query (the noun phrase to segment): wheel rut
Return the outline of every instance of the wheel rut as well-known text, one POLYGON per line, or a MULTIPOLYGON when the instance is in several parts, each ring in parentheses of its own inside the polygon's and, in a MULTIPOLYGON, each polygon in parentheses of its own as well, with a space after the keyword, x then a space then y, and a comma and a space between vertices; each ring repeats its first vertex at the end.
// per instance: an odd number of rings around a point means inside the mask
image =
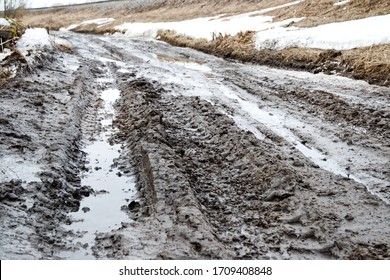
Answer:
POLYGON ((387 234, 390 226, 388 201, 390 197, 388 168, 389 148, 386 140, 388 133, 388 89, 337 77, 330 77, 230 62, 187 49, 176 48, 157 41, 131 40, 123 37, 83 35, 59 31, 56 35, 71 42, 74 47, 73 53, 54 52, 44 66, 11 83, 1 91, 0 132, 1 141, 0 222, 4 230, 1 234, 1 256, 5 258, 44 259, 342 259, 388 259, 390 242, 387 234))

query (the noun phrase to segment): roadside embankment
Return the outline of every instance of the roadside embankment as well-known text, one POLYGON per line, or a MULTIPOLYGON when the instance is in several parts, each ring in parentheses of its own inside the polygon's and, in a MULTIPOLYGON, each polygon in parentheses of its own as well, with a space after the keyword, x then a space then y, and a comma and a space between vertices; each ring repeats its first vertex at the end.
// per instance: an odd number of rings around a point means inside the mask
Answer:
POLYGON ((242 32, 234 36, 228 35, 221 35, 210 41, 203 39, 196 39, 182 35, 180 35, 173 31, 160 31, 158 34, 160 39, 175 46, 193 48, 200 51, 228 59, 234 59, 238 61, 289 69, 302 70, 317 73, 335 74, 366 81, 370 83, 385 86, 390 86, 390 45, 379 45, 368 47, 349 50, 327 50, 303 48, 292 48, 277 50, 269 50, 265 49, 257 50, 254 46, 254 31, 242 32))

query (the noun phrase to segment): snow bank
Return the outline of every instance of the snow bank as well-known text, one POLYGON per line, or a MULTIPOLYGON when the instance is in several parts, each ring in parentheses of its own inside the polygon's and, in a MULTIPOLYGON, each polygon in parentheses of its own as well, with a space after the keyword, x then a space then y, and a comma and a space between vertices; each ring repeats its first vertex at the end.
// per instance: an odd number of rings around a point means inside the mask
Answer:
POLYGON ((93 24, 95 24, 100 25, 109 23, 114 21, 116 19, 112 18, 101 18, 97 19, 89 20, 82 22, 82 25, 93 24))
POLYGON ((25 33, 23 35, 18 41, 16 45, 16 47, 19 51, 24 52, 30 50, 36 50, 53 47, 52 46, 52 44, 46 29, 42 28, 35 28, 31 29, 27 29, 25 33))
POLYGON ((386 44, 390 43, 390 33, 386 26, 390 26, 390 15, 385 15, 338 23, 333 23, 305 29, 291 28, 279 28, 258 32, 256 36, 256 49, 279 49, 295 47, 304 48, 334 49, 341 50, 370 46, 376 44, 386 44))
POLYGON ((297 18, 290 19, 280 22, 272 23, 272 17, 268 16, 261 16, 251 17, 248 15, 243 15, 240 17, 235 17, 223 18, 217 17, 202 18, 178 22, 143 23, 128 23, 116 27, 117 30, 124 31, 127 36, 134 37, 148 37, 155 38, 159 30, 172 30, 180 34, 195 38, 203 38, 209 40, 213 39, 213 34, 227 34, 234 35, 242 31, 258 31, 285 25, 293 21, 297 21, 302 20, 297 18))
POLYGON ((68 49, 72 49, 73 47, 72 45, 68 40, 57 37, 54 38, 54 43, 58 46, 60 46, 64 47, 68 49))
POLYGON ((211 41, 213 34, 227 34, 234 35, 242 31, 260 31, 285 25, 293 21, 298 21, 303 18, 296 18, 287 20, 280 22, 272 22, 273 17, 269 16, 263 16, 263 14, 274 10, 300 3, 302 0, 262 10, 229 17, 222 15, 211 17, 201 18, 176 22, 143 23, 126 23, 115 27, 117 30, 125 32, 126 35, 132 37, 148 37, 155 38, 159 30, 171 30, 181 34, 195 38, 203 38, 211 41))
POLYGON ((7 26, 11 26, 11 23, 9 21, 4 18, 0 18, 0 25, 7 26))
POLYGON ((0 52, 0 62, 4 60, 4 59, 10 55, 11 55, 11 51, 8 49, 4 49, 3 52, 0 52))
POLYGON ((344 5, 350 2, 352 0, 344 0, 346 1, 341 1, 334 4, 334 6, 339 6, 344 5))

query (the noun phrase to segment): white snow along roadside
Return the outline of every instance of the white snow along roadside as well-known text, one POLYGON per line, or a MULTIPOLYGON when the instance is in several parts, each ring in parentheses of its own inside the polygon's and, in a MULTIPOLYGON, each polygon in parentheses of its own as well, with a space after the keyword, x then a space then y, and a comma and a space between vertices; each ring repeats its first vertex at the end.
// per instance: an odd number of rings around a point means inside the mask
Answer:
POLYGON ((27 29, 23 35, 16 44, 16 48, 24 55, 29 65, 34 64, 35 58, 48 50, 53 48, 54 44, 48 33, 46 29, 42 28, 33 28, 31 29, 27 29))
POLYGON ((278 6, 257 11, 234 16, 227 17, 224 14, 213 17, 198 18, 194 19, 177 22, 140 23, 125 23, 114 28, 125 33, 125 35, 131 37, 145 37, 156 38, 159 30, 172 30, 180 34, 195 38, 203 38, 209 40, 213 39, 213 34, 227 34, 234 35, 242 31, 246 31, 250 30, 255 31, 260 31, 286 25, 292 22, 298 22, 304 18, 293 18, 278 22, 273 22, 273 17, 262 15, 268 12, 301 3, 301 0, 278 6))
POLYGON ((357 20, 335 23, 326 24, 311 28, 306 28, 300 29, 295 27, 285 28, 281 27, 260 32, 256 34, 256 49, 275 49, 275 50, 287 48, 308 48, 329 49, 346 50, 361 47, 365 47, 377 44, 390 44, 390 34, 388 30, 385 26, 390 26, 390 15, 384 15, 357 20))

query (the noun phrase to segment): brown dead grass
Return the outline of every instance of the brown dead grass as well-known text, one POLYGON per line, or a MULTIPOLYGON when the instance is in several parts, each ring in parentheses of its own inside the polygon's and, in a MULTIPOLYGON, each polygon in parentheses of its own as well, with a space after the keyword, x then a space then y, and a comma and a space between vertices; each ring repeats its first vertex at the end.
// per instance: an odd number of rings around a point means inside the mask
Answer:
POLYGON ((365 48, 343 51, 312 49, 293 48, 276 51, 270 50, 255 50, 253 39, 254 32, 242 32, 235 36, 219 36, 210 42, 204 39, 194 39, 189 37, 183 36, 171 31, 160 31, 159 35, 161 39, 173 45, 192 48, 227 59, 234 59, 243 62, 252 63, 277 67, 309 71, 315 73, 337 74, 357 79, 365 80, 370 83, 385 86, 390 86, 390 45, 381 45, 365 48))
POLYGON ((306 27, 313 27, 322 24, 352 20, 354 20, 374 16, 390 14, 390 0, 354 0, 344 5, 338 6, 334 6, 334 3, 341 2, 338 0, 307 0, 299 4, 282 9, 271 12, 268 14, 275 16, 274 21, 279 21, 290 18, 297 17, 306 17, 303 21, 295 24, 295 26, 306 27))
POLYGON ((33 27, 41 27, 46 28, 52 30, 58 30, 61 28, 65 28, 73 24, 76 24, 89 19, 98 18, 102 18, 103 16, 100 12, 89 9, 82 8, 76 11, 72 11, 71 9, 61 8, 59 9, 51 10, 47 12, 39 11, 29 11, 23 19, 25 25, 33 27))
POLYGON ((79 26, 73 29, 72 30, 72 31, 80 33, 95 34, 101 35, 106 34, 111 34, 118 33, 119 31, 110 27, 106 26, 107 25, 100 26, 96 24, 89 24, 85 25, 79 26))
POLYGON ((347 72, 348 76, 350 76, 356 79, 360 79, 367 80, 371 83, 387 86, 390 86, 390 45, 377 45, 370 47, 357 49, 353 50, 343 51, 343 54, 341 62, 348 66, 347 72))
POLYGON ((146 21, 150 22, 169 21, 175 21, 191 19, 195 18, 215 16, 223 14, 227 16, 243 13, 255 11, 291 2, 291 0, 262 0, 264 1, 248 0, 239 1, 235 0, 188 0, 184 1, 176 0, 170 0, 164 5, 162 5, 156 9, 147 8, 147 9, 140 10, 126 18, 133 21, 146 21))

